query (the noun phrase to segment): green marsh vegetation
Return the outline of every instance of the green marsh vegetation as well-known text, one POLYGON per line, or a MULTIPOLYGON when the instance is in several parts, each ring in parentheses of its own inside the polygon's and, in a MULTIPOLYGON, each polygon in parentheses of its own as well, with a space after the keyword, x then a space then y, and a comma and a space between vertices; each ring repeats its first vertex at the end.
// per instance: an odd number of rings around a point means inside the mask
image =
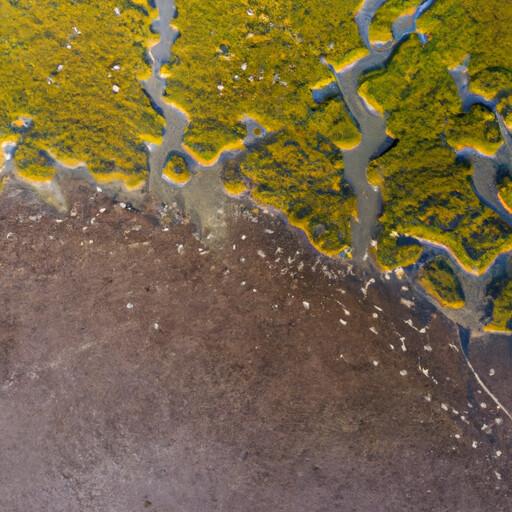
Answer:
POLYGON ((402 15, 411 14, 415 11, 418 5, 418 0, 388 0, 377 12, 370 26, 370 40, 373 42, 379 41, 384 42, 392 40, 392 26, 394 21, 402 15))
POLYGON ((499 195, 502 202, 508 210, 512 212, 512 180, 509 175, 505 175, 500 181, 498 185, 499 187, 499 195))
MULTIPOLYGON (((356 214, 356 200, 344 177, 343 150, 358 145, 361 136, 340 98, 319 105, 314 102, 310 89, 333 81, 325 61, 337 68, 365 54, 354 19, 361 0, 312 0, 304 2, 265 0, 177 0, 179 37, 173 48, 173 59, 165 69, 167 99, 188 114, 190 122, 184 137, 184 149, 205 166, 215 161, 223 150, 242 147, 246 132, 243 120, 251 116, 267 133, 226 164, 221 174, 229 194, 248 193, 256 200, 285 212, 291 223, 301 228, 320 251, 335 255, 351 247, 350 221, 356 214)), ((468 65, 472 90, 490 99, 500 95, 499 111, 512 126, 512 37, 512 2, 499 0, 438 0, 421 18, 417 28, 428 36, 426 45, 411 35, 385 68, 363 78, 360 92, 386 116, 388 130, 399 142, 369 166, 368 179, 381 188, 384 202, 375 257, 385 269, 413 264, 423 252, 418 238, 446 246, 465 269, 479 274, 502 252, 512 248, 512 229, 489 208, 482 204, 473 190, 471 165, 456 156, 457 151, 467 146, 492 156, 504 142, 493 113, 478 105, 465 113, 449 70, 464 62, 468 65)), ((150 23, 156 16, 145 0, 0 0, 0 62, 3 68, 0 77, 0 142, 17 140, 16 162, 20 175, 32 180, 48 180, 54 175, 53 159, 73 167, 84 162, 99 182, 121 180, 129 187, 139 186, 148 171, 144 141, 158 141, 164 123, 142 90, 140 79, 148 76, 147 50, 151 40, 150 23)), ((464 301, 457 279, 446 259, 435 258, 420 272, 420 283, 446 307, 461 307, 464 301)), ((388 0, 374 17, 369 39, 390 41, 393 21, 402 14, 410 14, 420 0, 388 0)), ((512 309, 510 283, 506 281, 495 295, 494 324, 509 328, 512 309)), ((185 185, 191 176, 184 158, 172 153, 162 173, 175 184, 185 185)), ((503 175, 499 184, 501 201, 512 209, 511 178, 503 175)))
POLYGON ((271 142, 249 152, 240 165, 242 174, 248 178, 254 186, 252 194, 256 201, 273 206, 285 212, 292 224, 303 229, 314 246, 326 254, 334 255, 349 248, 351 240, 349 222, 355 210, 355 199, 348 185, 343 179, 343 163, 341 150, 331 141, 319 132, 311 132, 308 137, 292 137, 289 131, 285 130, 275 137, 271 142))
POLYGON ((421 269, 419 273, 419 281, 428 293, 437 299, 438 302, 445 307, 456 309, 464 308, 464 294, 460 282, 447 259, 439 256, 426 263, 421 269))
POLYGON ((367 78, 366 92, 385 109, 390 132, 400 141, 393 149, 371 165, 370 174, 377 175, 383 184, 384 212, 381 218, 381 232, 378 257, 382 264, 392 267, 409 263, 421 254, 419 246, 403 247, 391 234, 398 233, 429 240, 447 246, 465 268, 474 272, 481 272, 493 261, 496 255, 512 247, 512 229, 491 210, 482 204, 473 191, 471 181, 472 170, 468 164, 457 160, 455 150, 468 146, 492 154, 502 143, 494 115, 477 105, 468 113, 463 113, 461 102, 449 70, 460 64, 470 55, 469 71, 473 90, 493 96, 511 84, 503 78, 512 67, 511 38, 506 34, 512 21, 512 6, 509 2, 468 0, 464 2, 452 1, 438 2, 421 19, 419 25, 429 38, 427 45, 422 45, 416 37, 411 37, 400 49, 386 69, 367 78))
POLYGON ((490 292, 494 300, 493 305, 492 320, 488 328, 489 330, 508 331, 512 331, 512 279, 504 280, 502 279, 498 282, 492 284, 490 292))
MULTIPOLYGON (((332 77, 319 59, 324 56, 333 63, 360 47, 359 35, 353 17, 360 0, 349 0, 340 3, 334 0, 303 2, 263 0, 228 0, 221 3, 196 0, 177 0, 178 16, 174 22, 181 34, 173 47, 174 61, 169 70, 168 89, 170 99, 190 114, 191 124, 185 135, 185 143, 203 160, 213 159, 223 147, 239 143, 246 133, 240 123, 244 115, 252 116, 269 129, 276 130, 294 126, 303 130, 315 106, 309 89, 321 80, 331 81, 332 77)), ((344 137, 350 139, 359 137, 346 113, 341 112, 339 123, 343 123, 344 137)))
POLYGON ((163 170, 163 175, 169 180, 173 183, 177 185, 184 185, 191 179, 191 174, 189 170, 186 162, 184 158, 180 155, 173 153, 171 153, 167 159, 167 162, 163 170))
MULTIPOLYGON (((349 221, 354 207, 354 199, 343 179, 343 162, 341 148, 358 144, 360 135, 340 100, 317 106, 312 99, 311 88, 323 81, 328 82, 333 79, 320 57, 335 64, 361 48, 357 27, 353 18, 360 0, 335 1, 330 0, 303 2, 263 0, 229 0, 221 3, 186 0, 177 3, 179 14, 175 23, 181 35, 173 47, 174 59, 169 72, 168 99, 188 113, 191 122, 184 139, 186 147, 203 163, 213 162, 222 149, 240 146, 246 133, 242 123, 243 116, 250 116, 271 133, 270 140, 252 145, 238 169, 248 182, 251 193, 256 200, 280 209, 288 215, 291 222, 304 228, 310 238, 323 252, 336 254, 350 245, 349 221)), ((239 177, 231 183, 227 172, 227 189, 240 192, 244 187, 239 177)))
POLYGON ((50 0, 0 0, 1 23, 0 28, 0 102, 0 141, 15 137, 19 142, 15 158, 20 175, 33 180, 47 180, 53 176, 52 157, 71 167, 83 162, 99 181, 122 180, 129 186, 137 186, 147 173, 147 158, 144 141, 157 140, 162 131, 163 123, 144 94, 139 79, 149 74, 150 69, 145 59, 150 32, 149 27, 154 13, 149 12, 146 1, 114 0, 64 0, 57 2, 50 0), (19 121, 24 118, 31 120, 31 126, 24 129, 19 121))
MULTIPOLYGON (((235 194, 248 189, 254 199, 284 211, 292 223, 302 228, 319 250, 333 254, 350 245, 350 218, 355 215, 355 200, 344 179, 342 149, 358 144, 360 137, 342 103, 334 100, 324 105, 314 105, 310 89, 320 83, 332 81, 320 57, 337 66, 363 53, 353 17, 360 2, 310 2, 306 8, 290 1, 249 0, 224 2, 221 10, 216 3, 185 0, 178 2, 179 15, 175 23, 181 34, 173 49, 174 59, 169 71, 168 98, 188 113, 191 123, 185 135, 185 146, 203 163, 213 162, 224 148, 239 147, 246 133, 241 121, 246 114, 260 122, 271 135, 249 147, 249 151, 223 175, 228 189, 235 194)), ((426 34, 429 42, 423 45, 415 35, 405 42, 386 68, 364 78, 360 92, 386 114, 389 132, 399 140, 396 146, 369 166, 369 180, 382 188, 384 204, 376 259, 383 267, 393 268, 414 263, 423 251, 415 238, 445 245, 467 271, 481 273, 498 254, 512 247, 512 230, 498 215, 480 202, 472 187, 472 168, 455 153, 468 146, 492 156, 503 142, 493 113, 478 105, 465 113, 449 70, 468 60, 472 90, 490 99, 500 92, 506 98, 511 82, 512 39, 507 34, 512 21, 512 4, 495 0, 488 2, 451 0, 437 3, 419 20, 419 30, 426 34)), ((422 272, 422 282, 441 302, 458 308, 462 302, 454 273, 437 259, 422 272)), ((410 0, 388 0, 378 12, 369 31, 371 40, 390 41, 392 22, 400 15, 411 14, 419 2, 410 0)), ((506 183, 501 190, 505 201, 510 196, 506 183)), ((503 101, 499 108, 510 118, 503 101)))

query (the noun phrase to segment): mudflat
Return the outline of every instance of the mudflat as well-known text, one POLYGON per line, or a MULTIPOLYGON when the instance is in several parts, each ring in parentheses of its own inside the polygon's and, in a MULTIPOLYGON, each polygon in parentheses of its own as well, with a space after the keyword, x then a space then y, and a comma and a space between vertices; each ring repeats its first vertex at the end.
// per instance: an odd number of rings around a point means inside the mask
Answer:
MULTIPOLYGON (((72 214, 60 216, 18 185, 5 190, 0 209, 0 475, 3 511, 244 511, 464 511, 510 510, 510 425, 489 399, 481 393, 461 356, 455 327, 409 290, 407 281, 358 274, 346 264, 321 257, 279 219, 240 201, 231 208, 224 240, 198 236, 178 209, 148 202, 140 212, 117 202, 77 182, 67 189, 72 214)), ((478 360, 483 374, 492 365, 498 379, 505 374, 510 355, 504 348, 498 361, 478 360)))

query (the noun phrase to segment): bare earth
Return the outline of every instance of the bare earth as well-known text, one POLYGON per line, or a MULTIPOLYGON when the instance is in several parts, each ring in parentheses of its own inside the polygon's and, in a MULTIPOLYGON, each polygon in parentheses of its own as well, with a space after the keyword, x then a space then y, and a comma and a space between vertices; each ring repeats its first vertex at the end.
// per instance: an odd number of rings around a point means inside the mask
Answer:
MULTIPOLYGON (((77 215, 59 215, 37 201, 32 194, 12 185, 0 201, 0 510, 8 512, 133 512, 137 511, 180 512, 460 511, 469 512, 512 510, 510 456, 511 424, 478 389, 459 352, 455 327, 418 299, 412 310, 399 301, 415 299, 397 279, 368 285, 367 298, 361 289, 370 277, 349 274, 346 266, 320 258, 279 220, 243 204, 233 206, 227 239, 200 242, 193 235, 194 228, 171 209, 165 214, 149 202, 143 213, 127 209, 75 182, 67 191, 77 215), (404 323, 410 318, 416 330, 404 323)), ((497 390, 510 402, 510 353, 504 340, 493 358, 489 350, 475 351, 476 363, 485 377, 492 365, 497 390)))

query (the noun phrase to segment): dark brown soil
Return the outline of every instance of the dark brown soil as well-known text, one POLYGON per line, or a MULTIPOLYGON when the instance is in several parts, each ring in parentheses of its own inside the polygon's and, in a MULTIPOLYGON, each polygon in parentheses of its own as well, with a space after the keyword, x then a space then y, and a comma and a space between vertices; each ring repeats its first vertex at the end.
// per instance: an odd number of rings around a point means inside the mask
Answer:
POLYGON ((171 210, 164 215, 149 204, 144 213, 131 211, 86 188, 75 186, 71 192, 77 216, 58 216, 21 189, 9 188, 0 204, 0 509, 7 512, 129 512, 142 511, 175 512, 466 511, 511 511, 512 504, 509 463, 510 424, 495 425, 499 412, 488 399, 486 409, 459 351, 455 328, 417 299, 413 311, 399 301, 413 298, 398 279, 368 285, 367 298, 361 289, 369 278, 347 275, 347 266, 319 259, 283 222, 242 204, 233 208, 228 238, 209 247, 193 237, 193 227, 171 210), (410 318, 417 329, 428 325, 425 335, 404 323, 410 318))

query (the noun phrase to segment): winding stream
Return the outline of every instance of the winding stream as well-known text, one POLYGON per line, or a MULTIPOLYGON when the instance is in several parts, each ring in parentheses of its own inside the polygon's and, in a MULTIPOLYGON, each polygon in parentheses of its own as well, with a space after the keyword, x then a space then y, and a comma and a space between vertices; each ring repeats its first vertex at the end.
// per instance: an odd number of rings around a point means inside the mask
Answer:
POLYGON ((366 0, 355 17, 362 41, 369 51, 364 57, 338 71, 329 66, 335 81, 313 92, 313 98, 320 103, 340 94, 361 133, 361 143, 355 148, 344 151, 345 171, 345 178, 350 185, 357 199, 358 217, 352 221, 352 246, 354 259, 360 263, 367 261, 369 248, 377 227, 377 223, 382 207, 382 200, 379 188, 370 184, 367 177, 367 171, 370 161, 377 158, 390 148, 394 141, 387 133, 384 116, 375 110, 360 96, 358 91, 361 78, 373 70, 384 68, 407 37, 416 32, 416 21, 435 1, 429 0, 422 2, 413 15, 399 16, 393 24, 393 40, 384 44, 372 44, 369 38, 370 25, 379 8, 383 6, 386 0, 366 0))

